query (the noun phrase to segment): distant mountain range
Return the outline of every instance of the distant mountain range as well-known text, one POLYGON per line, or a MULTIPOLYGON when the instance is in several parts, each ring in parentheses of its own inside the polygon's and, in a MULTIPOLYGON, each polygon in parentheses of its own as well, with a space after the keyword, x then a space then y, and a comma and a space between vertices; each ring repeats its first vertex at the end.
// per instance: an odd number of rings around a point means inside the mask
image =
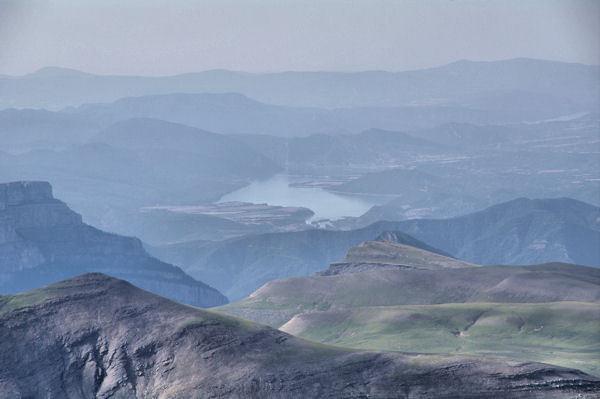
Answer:
POLYGON ((517 265, 560 261, 600 267, 600 250, 597 244, 600 240, 600 208, 572 199, 556 199, 534 200, 522 198, 490 207, 482 211, 459 217, 447 219, 421 219, 396 222, 378 222, 361 229, 347 231, 311 230, 298 232, 254 235, 215 243, 200 243, 190 242, 150 248, 151 253, 164 260, 181 265, 188 273, 222 290, 232 301, 243 298, 270 280, 293 276, 310 275, 343 258, 348 249, 365 241, 371 241, 385 231, 399 231, 411 236, 407 244, 414 246, 415 237, 426 250, 433 247, 466 262, 485 265, 506 264, 517 265))
POLYGON ((357 218, 351 218, 335 223, 337 227, 346 229, 363 227, 379 220, 395 221, 418 218, 446 218, 461 215, 486 208, 491 205, 521 197, 534 197, 553 198, 566 196, 596 205, 600 204, 600 181, 597 177, 597 161, 592 143, 588 153, 557 152, 523 151, 487 151, 478 156, 466 156, 460 159, 414 167, 402 167, 366 173, 353 180, 328 188, 334 192, 340 194, 373 196, 382 195, 389 197, 389 202, 373 206, 369 211, 357 218))
POLYGON ((403 132, 370 128, 355 134, 316 134, 305 137, 284 138, 262 135, 235 135, 235 138, 245 143, 256 151, 283 165, 292 173, 315 173, 324 168, 328 170, 369 170, 409 163, 428 157, 456 156, 459 152, 454 148, 421 138, 416 134, 410 134, 403 132))
POLYGON ((0 151, 0 181, 24 180, 42 180, 51 181, 57 193, 76 210, 84 215, 86 221, 107 230, 132 234, 126 227, 137 217, 140 207, 158 205, 198 204, 217 200, 223 195, 247 184, 254 179, 267 177, 281 170, 280 166, 235 139, 186 126, 153 119, 134 119, 119 122, 88 137, 84 144, 74 145, 62 150, 41 150, 18 154, 5 154, 0 151))
POLYGON ((13 293, 45 285, 55 281, 87 272, 99 271, 128 280, 145 289, 187 304, 206 307, 227 303, 227 298, 215 289, 190 277, 179 268, 149 256, 138 239, 109 234, 82 223, 81 216, 71 210, 62 202, 53 197, 50 184, 43 182, 14 182, 0 184, 0 293, 13 293))
MULTIPOLYGON (((600 205, 597 153, 600 149, 598 114, 575 115, 563 120, 490 126, 487 119, 472 120, 450 112, 454 106, 434 106, 435 110, 424 111, 427 106, 380 109, 371 108, 324 109, 268 105, 237 94, 205 94, 168 94, 121 99, 109 104, 90 104, 58 112, 12 109, 0 111, 0 179, 6 181, 24 179, 52 181, 58 194, 92 224, 118 233, 140 235, 141 231, 122 228, 137 225, 130 220, 138 217, 139 208, 158 205, 206 204, 253 181, 281 172, 312 176, 318 183, 321 178, 348 182, 342 185, 320 187, 354 196, 387 196, 389 203, 375 207, 362 217, 334 224, 337 228, 356 229, 380 220, 401 220, 418 217, 443 218, 461 215, 519 197, 568 197, 600 205), (315 131, 329 132, 305 137, 288 137, 308 134, 315 131), (235 133, 223 136, 210 131, 235 133), (274 136, 254 134, 266 131, 274 136), (98 193, 112 193, 101 198, 98 193)), ((201 235, 201 239, 218 239, 222 236, 201 235)), ((177 241, 174 236, 164 242, 177 241)))
MULTIPOLYGON (((284 137, 305 136, 316 133, 345 132, 355 133, 370 128, 397 130, 428 128, 455 121, 465 123, 483 124, 500 123, 515 123, 528 120, 522 115, 513 113, 506 109, 476 109, 453 104, 441 105, 342 108, 292 107, 263 103, 237 93, 177 93, 123 98, 111 103, 85 104, 75 108, 64 109, 60 113, 71 113, 78 117, 85 117, 97 123, 109 124, 120 120, 143 117, 157 118, 172 122, 180 123, 224 134, 265 134, 284 137)), ((576 108, 568 111, 550 110, 542 110, 538 112, 541 119, 563 115, 563 112, 585 112, 587 108, 582 109, 576 108)))
POLYGON ((52 67, 19 77, 0 75, 0 183, 0 211, 0 398, 193 398, 197 397, 272 398, 340 397, 497 398, 595 398, 600 390, 600 219, 600 67, 526 58, 491 62, 460 61, 440 67, 414 71, 244 73, 220 70, 161 77, 105 76, 52 67), (335 217, 323 215, 340 204, 335 217))
POLYGON ((86 274, 39 289, 16 295, 0 295, 0 397, 67 397, 73 399, 96 397, 142 398, 159 397, 179 398, 210 397, 312 398, 323 397, 398 397, 410 394, 422 398, 458 397, 496 398, 500 396, 519 398, 532 397, 557 398, 573 396, 589 399, 600 389, 600 380, 581 371, 532 362, 506 361, 501 359, 458 355, 431 355, 357 351, 308 342, 280 331, 219 313, 181 305, 141 290, 125 282, 100 274, 86 274))
POLYGON ((501 264, 533 264, 554 261, 570 262, 589 266, 600 267, 600 249, 597 245, 600 240, 600 207, 567 198, 533 200, 522 198, 490 207, 482 211, 456 218, 435 220, 410 220, 391 225, 396 229, 412 235, 463 260, 484 265, 501 264))
POLYGON ((122 97, 177 93, 216 93, 237 92, 266 103, 290 106, 329 108, 370 107, 389 107, 413 105, 461 105, 481 109, 502 106, 532 117, 534 109, 549 109, 567 114, 574 109, 585 110, 597 109, 600 67, 530 59, 514 59, 505 61, 483 62, 461 61, 436 68, 403 72, 380 72, 376 71, 351 73, 321 72, 292 72, 256 74, 218 70, 164 77, 114 76, 99 76, 61 68, 47 68, 25 76, 0 78, 0 108, 19 107, 58 109, 65 106, 96 102, 110 102, 122 97))
POLYGON ((28 109, 24 110, 9 109, 0 111, 0 139, 2 143, 0 151, 11 153, 20 153, 35 150, 58 150, 65 149, 71 146, 84 143, 100 129, 104 126, 91 120, 87 117, 38 109, 28 109))

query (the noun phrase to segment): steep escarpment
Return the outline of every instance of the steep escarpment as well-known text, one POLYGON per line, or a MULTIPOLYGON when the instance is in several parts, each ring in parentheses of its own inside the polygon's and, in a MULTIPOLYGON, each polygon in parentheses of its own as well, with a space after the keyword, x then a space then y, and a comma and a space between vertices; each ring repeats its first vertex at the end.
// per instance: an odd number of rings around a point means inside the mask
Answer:
POLYGON ((276 330, 215 312, 187 307, 138 289, 123 281, 99 274, 87 274, 43 288, 16 295, 0 296, 0 397, 67 397, 72 399, 103 398, 310 398, 333 397, 358 398, 422 398, 463 397, 560 398, 572 396, 591 398, 600 391, 600 380, 576 370, 529 362, 507 361, 468 356, 450 356, 354 351, 307 342, 276 330))
POLYGON ((138 239, 106 233, 83 223, 81 216, 74 212, 64 203, 53 197, 51 184, 45 182, 13 182, 0 185, 0 293, 12 293, 36 287, 86 272, 99 271, 123 278, 143 288, 178 301, 199 306, 213 306, 227 303, 227 299, 215 289, 188 276, 181 269, 156 259, 147 254, 138 239))
POLYGON ((382 241, 370 241, 362 243, 358 246, 350 248, 343 261, 332 263, 328 269, 316 274, 323 276, 373 270, 407 270, 411 269, 420 270, 441 270, 449 268, 477 267, 475 265, 423 249, 397 242, 389 241, 385 239, 398 239, 398 233, 385 232, 378 238, 382 241))
MULTIPOLYGON (((368 240, 372 240, 389 230, 376 224, 359 230, 345 231, 315 229, 293 232, 248 235, 218 242, 190 242, 158 247, 149 248, 150 253, 168 262, 179 264, 190 274, 216 287, 223 292, 232 300, 239 300, 249 295, 267 282, 291 276, 310 275, 323 270, 328 264, 342 258, 349 248, 368 240)), ((446 253, 408 235, 394 230, 388 238, 396 242, 442 255, 446 253)))

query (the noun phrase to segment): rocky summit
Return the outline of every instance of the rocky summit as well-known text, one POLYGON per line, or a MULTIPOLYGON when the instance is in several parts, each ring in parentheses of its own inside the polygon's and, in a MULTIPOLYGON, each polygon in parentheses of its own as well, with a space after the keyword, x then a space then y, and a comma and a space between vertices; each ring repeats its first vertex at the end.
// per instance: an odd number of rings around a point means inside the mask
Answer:
POLYGON ((308 342, 277 330, 216 312, 181 305, 137 288, 126 282, 94 272, 21 294, 0 296, 0 398, 131 398, 184 399, 205 398, 483 398, 594 398, 600 391, 600 379, 576 370, 538 363, 513 361, 471 356, 414 354, 347 350, 308 342))
MULTIPOLYGON (((343 261, 332 263, 328 269, 315 274, 323 276, 373 270, 406 270, 410 269, 421 270, 441 270, 449 268, 465 268, 478 266, 447 256, 438 253, 397 242, 385 240, 378 237, 378 241, 370 241, 362 243, 358 246, 350 248, 343 261)), ((396 238, 393 234, 388 232, 383 234, 383 238, 396 238)))
POLYGON ((227 299, 215 289, 190 277, 177 267, 160 261, 147 254, 138 239, 106 233, 82 222, 81 216, 73 211, 63 202, 53 197, 50 183, 29 181, 0 184, 0 293, 13 293, 37 287, 87 272, 101 272, 125 279, 143 288, 169 298, 192 305, 208 307, 227 303, 227 299))

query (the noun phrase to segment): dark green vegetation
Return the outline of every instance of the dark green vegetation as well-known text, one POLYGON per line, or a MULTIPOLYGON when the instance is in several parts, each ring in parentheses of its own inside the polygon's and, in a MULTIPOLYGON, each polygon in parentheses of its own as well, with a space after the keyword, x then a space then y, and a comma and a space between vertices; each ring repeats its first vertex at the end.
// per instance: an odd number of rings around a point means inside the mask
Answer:
POLYGON ((359 397, 384 398, 501 397, 522 398, 560 398, 574 396, 592 399, 600 390, 600 380, 576 370, 536 363, 457 355, 428 355, 347 350, 304 341, 280 331, 219 313, 181 305, 138 289, 123 281, 99 274, 87 274, 43 288, 16 295, 0 296, 0 397, 131 398, 284 398, 359 397))
POLYGON ((52 187, 47 182, 15 182, 0 184, 0 293, 14 293, 87 272, 100 271, 126 279, 144 288, 175 300, 194 305, 208 307, 227 303, 227 299, 215 289, 187 275, 179 268, 149 256, 138 239, 106 233, 83 223, 80 215, 74 212, 63 203, 52 196, 52 187))

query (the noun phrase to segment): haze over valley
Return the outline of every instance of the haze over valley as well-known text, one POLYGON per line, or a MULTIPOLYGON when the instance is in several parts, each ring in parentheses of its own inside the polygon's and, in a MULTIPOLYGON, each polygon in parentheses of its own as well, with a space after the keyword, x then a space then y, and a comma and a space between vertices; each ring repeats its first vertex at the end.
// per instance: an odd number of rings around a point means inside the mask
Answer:
POLYGON ((600 18, 600 6, 594 2, 421 2, 355 1, 174 1, 74 2, 66 0, 20 2, 0 2, 0 398, 14 399, 343 398, 596 398, 600 393, 600 18))

